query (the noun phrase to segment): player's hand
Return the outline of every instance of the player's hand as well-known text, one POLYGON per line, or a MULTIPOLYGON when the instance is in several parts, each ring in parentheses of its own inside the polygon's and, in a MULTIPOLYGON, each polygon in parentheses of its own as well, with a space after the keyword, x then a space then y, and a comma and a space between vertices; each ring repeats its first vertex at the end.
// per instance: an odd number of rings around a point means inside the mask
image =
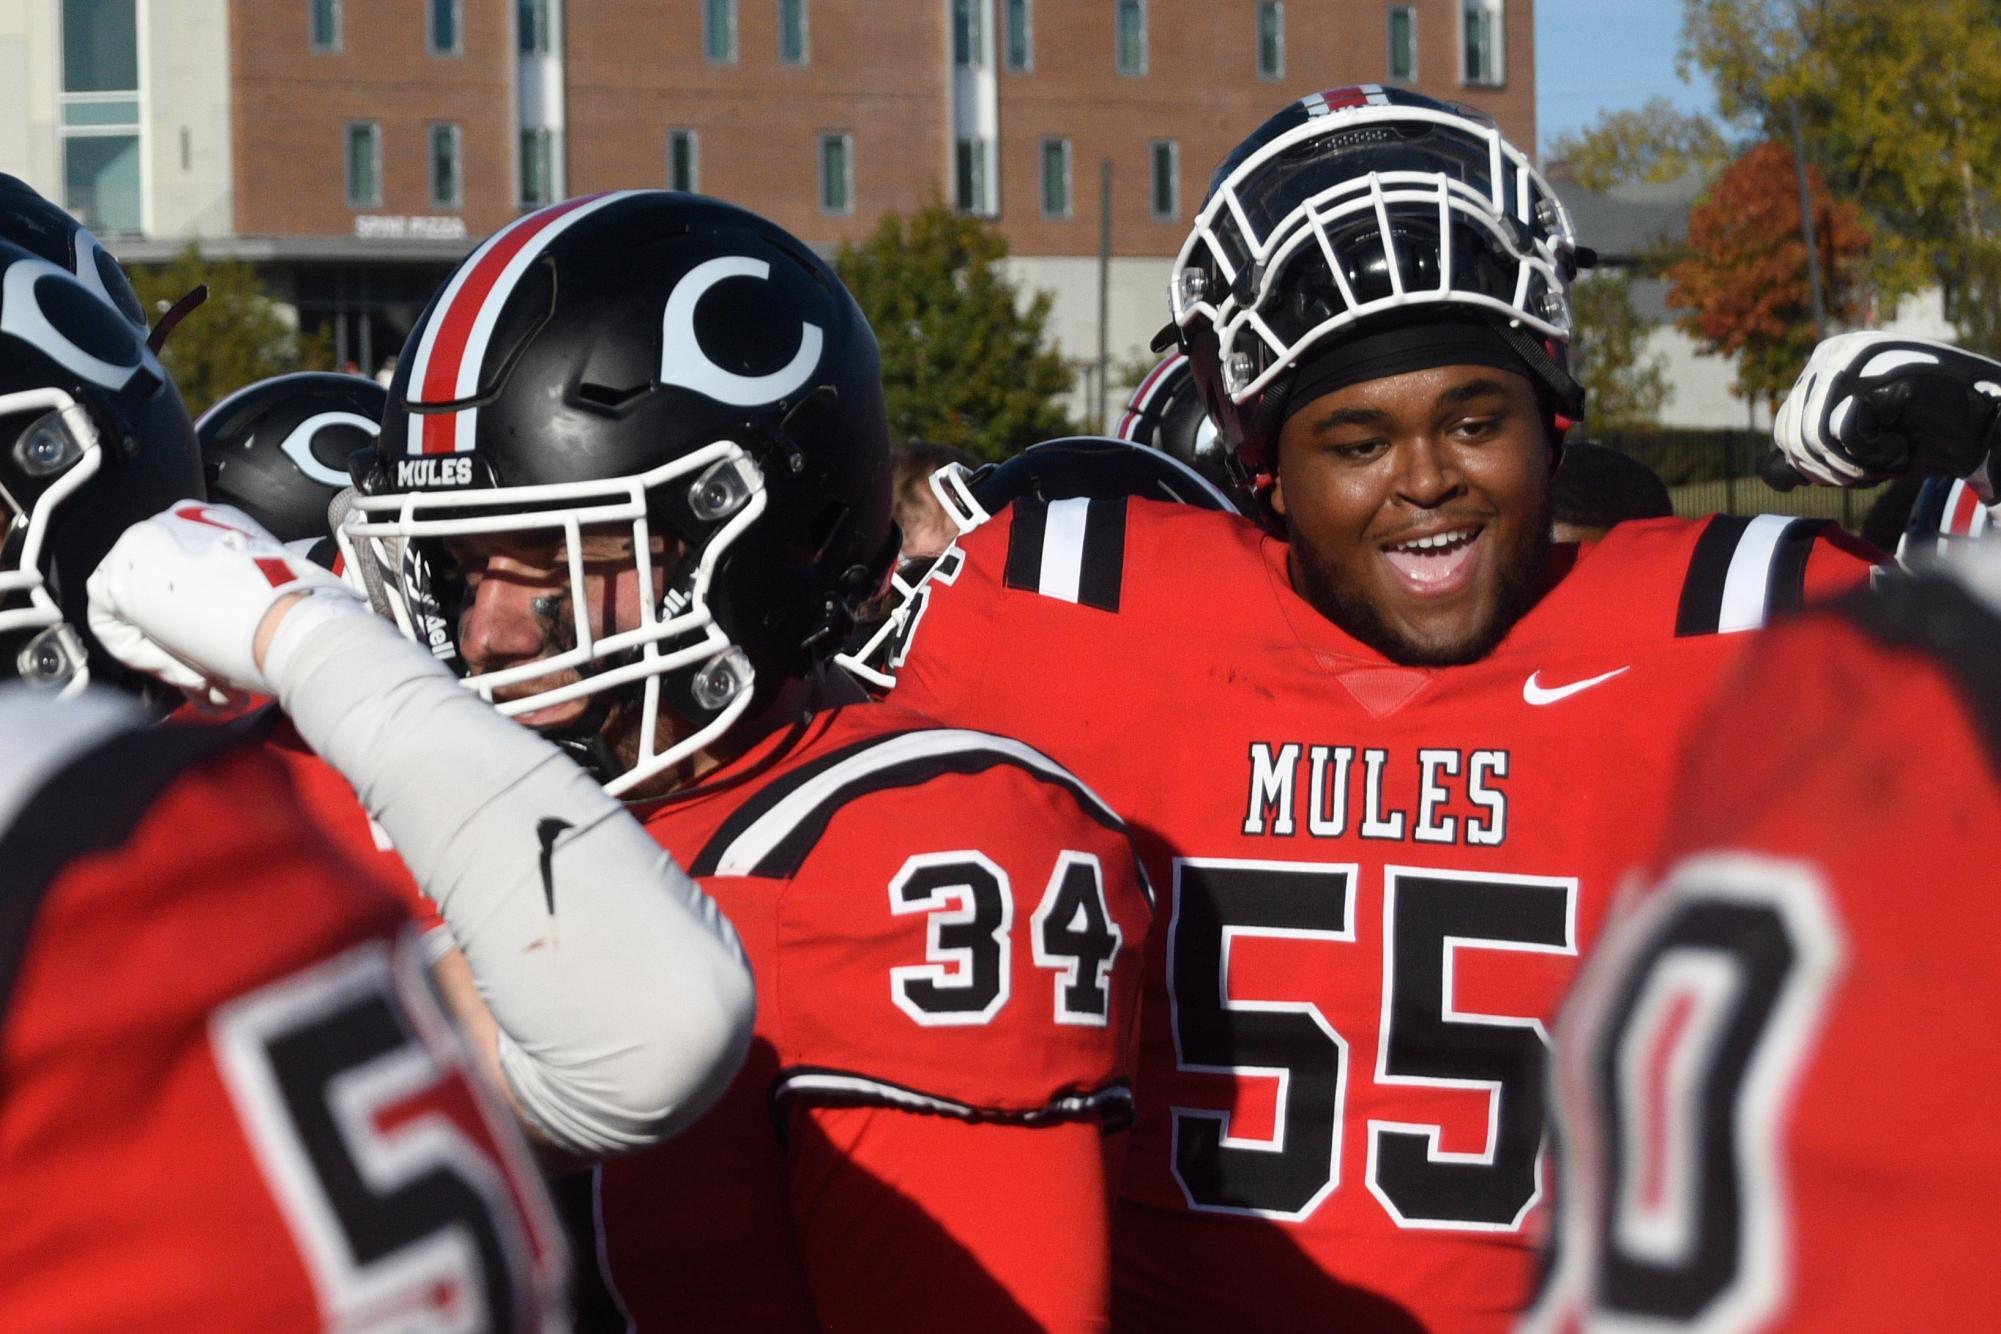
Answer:
POLYGON ((186 500, 127 529, 87 581, 89 625, 94 635, 120 662, 181 688, 198 701, 221 705, 243 693, 275 694, 265 674, 265 654, 282 619, 308 597, 325 609, 368 615, 366 605, 332 573, 293 553, 242 511, 227 506, 186 500))
POLYGON ((1817 348, 1778 411, 1773 430, 1775 446, 1794 470, 1811 481, 1830 486, 1862 486, 1916 470, 1971 476, 1984 467, 1998 442, 1996 425, 2001 416, 2001 363, 1937 341, 1863 331, 1827 338, 1817 348))

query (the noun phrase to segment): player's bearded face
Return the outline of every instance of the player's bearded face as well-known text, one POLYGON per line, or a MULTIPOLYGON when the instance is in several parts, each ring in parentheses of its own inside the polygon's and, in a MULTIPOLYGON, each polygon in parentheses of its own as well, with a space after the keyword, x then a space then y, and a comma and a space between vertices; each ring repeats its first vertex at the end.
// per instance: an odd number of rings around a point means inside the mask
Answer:
MULTIPOLYGON (((642 624, 638 571, 630 527, 616 524, 603 531, 584 530, 583 583, 573 588, 569 575, 569 554, 559 534, 511 534, 451 539, 445 549, 464 577, 466 590, 458 621, 458 647, 470 673, 489 673, 551 657, 577 647, 576 603, 582 601, 594 639, 642 624)), ((639 760, 641 715, 637 688, 613 690, 516 715, 516 721, 547 734, 571 733, 594 725, 620 765, 629 768, 639 760)), ((572 667, 514 684, 494 693, 497 702, 526 697, 576 681, 584 674, 572 667)), ((666 553, 663 538, 653 538, 653 587, 664 587, 666 553)), ((663 733, 678 724, 662 719, 663 733)))
POLYGON ((1294 412, 1281 430, 1275 504, 1292 536, 1292 578, 1297 591, 1339 627, 1399 663, 1446 666, 1475 660, 1489 652, 1540 593, 1548 544, 1545 520, 1552 451, 1534 388, 1526 376, 1482 366, 1451 366, 1404 373, 1333 390, 1294 412))

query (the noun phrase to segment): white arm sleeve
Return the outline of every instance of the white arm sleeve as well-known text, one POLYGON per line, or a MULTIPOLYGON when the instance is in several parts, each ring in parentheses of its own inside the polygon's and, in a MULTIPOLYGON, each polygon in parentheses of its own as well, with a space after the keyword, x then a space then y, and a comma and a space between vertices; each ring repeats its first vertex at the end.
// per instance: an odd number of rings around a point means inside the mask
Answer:
POLYGON ((753 1005, 752 981, 734 930, 715 905, 629 814, 568 757, 461 686, 430 654, 372 615, 288 615, 266 659, 266 671, 302 738, 348 779, 445 919, 500 1030, 497 1058, 517 1104, 553 1144, 595 1158, 656 1143, 694 1120, 723 1093, 749 1046, 753 1005))

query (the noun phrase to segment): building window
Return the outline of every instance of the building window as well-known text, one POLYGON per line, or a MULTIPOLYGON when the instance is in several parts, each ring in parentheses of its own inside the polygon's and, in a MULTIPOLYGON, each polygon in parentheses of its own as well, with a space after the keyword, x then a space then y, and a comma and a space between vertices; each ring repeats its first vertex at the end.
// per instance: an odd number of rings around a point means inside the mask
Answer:
POLYGON ((1004 0, 1005 20, 1006 65, 1010 71, 1025 72, 1033 69, 1033 23, 1032 0, 1004 0))
POLYGON ((1467 84, 1497 86, 1504 84, 1503 25, 1503 0, 1462 0, 1463 10, 1463 82, 1467 84))
POLYGON ((382 202, 381 177, 381 133, 379 124, 373 122, 349 123, 346 129, 346 157, 347 201, 350 206, 360 208, 378 208, 382 202))
POLYGON ((517 0, 519 49, 522 54, 541 55, 550 53, 553 48, 550 6, 549 0, 517 0))
POLYGON ((435 55, 458 55, 462 53, 462 0, 428 0, 428 50, 435 55))
POLYGON ((309 33, 310 49, 316 53, 336 53, 341 50, 342 42, 341 21, 342 17, 341 0, 309 0, 309 33))
POLYGON ((1062 138, 1046 138, 1041 141, 1041 206, 1043 216, 1053 218, 1069 218, 1072 214, 1072 154, 1070 141, 1062 138))
POLYGON ((738 56, 737 0, 702 0, 704 58, 712 63, 735 64, 738 56))
POLYGON ((536 208, 553 202, 552 132, 546 128, 527 128, 520 131, 521 175, 521 205, 525 208, 536 208))
POLYGON ((61 6, 62 72, 60 103, 64 203, 91 228, 105 234, 138 233, 142 228, 141 153, 136 8, 134 0, 68 0, 61 6))
POLYGON ((692 193, 699 193, 699 146, 697 132, 692 129, 673 129, 668 132, 667 151, 667 182, 670 189, 692 193))
POLYGON ((1150 147, 1150 182, 1151 216, 1158 221, 1178 221, 1180 213, 1178 145, 1172 140, 1155 140, 1150 147))
POLYGON ((1388 79, 1402 83, 1414 83, 1417 78, 1417 19, 1414 5, 1391 6, 1388 11, 1388 79))
POLYGON ((461 153, 461 134, 457 125, 436 124, 429 128, 430 154, 430 203, 433 208, 456 209, 462 205, 461 153))
POLYGON ((1256 49, 1257 72, 1261 79, 1276 80, 1284 76, 1284 44, 1283 5, 1275 0, 1270 0, 1257 6, 1256 49))
POLYGON ((852 157, 852 135, 848 133, 823 133, 819 139, 820 197, 822 211, 829 214, 845 215, 852 212, 853 200, 852 157))
POLYGON ((959 138, 956 143, 955 166, 955 204, 960 210, 982 216, 992 216, 995 211, 989 170, 990 148, 987 140, 976 136, 959 138))
POLYGON ((1116 0, 1116 53, 1117 73, 1126 76, 1145 75, 1148 67, 1146 12, 1145 0, 1116 0))
POLYGON ((809 33, 807 0, 778 0, 779 58, 784 63, 794 65, 806 65, 809 59, 809 33))
POLYGON ((984 18, 987 0, 953 0, 953 49, 955 66, 966 68, 982 66, 985 62, 984 31, 984 18))

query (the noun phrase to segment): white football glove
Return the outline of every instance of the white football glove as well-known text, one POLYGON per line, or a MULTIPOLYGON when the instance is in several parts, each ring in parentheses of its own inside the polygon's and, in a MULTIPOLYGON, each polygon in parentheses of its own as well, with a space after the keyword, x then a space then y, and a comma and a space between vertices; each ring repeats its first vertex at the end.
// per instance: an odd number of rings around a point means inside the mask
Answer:
POLYGON ((1986 500, 1987 463, 2001 440, 2001 363, 1937 341, 1866 331, 1839 334, 1820 343, 1779 409, 1773 428, 1774 443, 1790 468, 1811 481, 1832 486, 1864 485, 1918 469, 1972 478, 1986 500))
POLYGON ((199 703, 224 705, 247 693, 272 695, 282 652, 304 629, 333 615, 369 615, 367 607, 337 576, 293 552, 234 506, 182 501, 126 530, 87 581, 89 628, 106 649, 126 665, 180 687, 199 703), (273 603, 291 594, 308 594, 308 600, 287 613, 261 667, 253 652, 258 629, 273 603))

